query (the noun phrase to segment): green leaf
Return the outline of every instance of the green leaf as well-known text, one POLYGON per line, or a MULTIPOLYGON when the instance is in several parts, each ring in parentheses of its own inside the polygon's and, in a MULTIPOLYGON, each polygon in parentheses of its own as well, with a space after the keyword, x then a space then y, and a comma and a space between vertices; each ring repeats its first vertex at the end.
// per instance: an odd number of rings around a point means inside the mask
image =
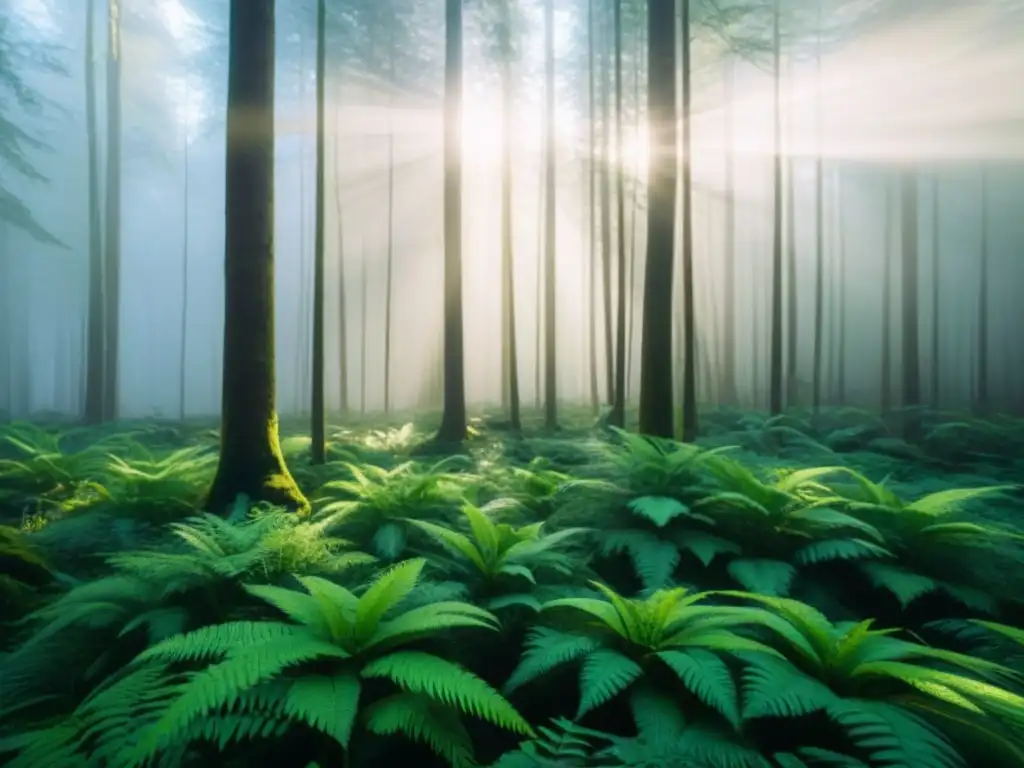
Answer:
POLYGON ((579 720, 588 712, 609 701, 642 676, 644 670, 635 661, 616 651, 608 649, 599 649, 587 656, 582 667, 580 681, 580 701, 575 719, 579 720))
POLYGON ((663 528, 674 519, 681 516, 690 516, 690 508, 685 504, 673 498, 660 496, 641 496, 628 502, 629 509, 639 516, 652 522, 657 526, 663 528))
POLYGON ((677 675, 689 691, 693 693, 704 703, 725 717, 733 726, 738 728, 740 720, 738 693, 732 674, 724 661, 713 653, 702 649, 692 649, 683 651, 672 650, 659 652, 657 656, 677 675))
POLYGON ((733 559, 727 566, 728 574, 742 585, 745 589, 765 595, 778 596, 784 596, 788 593, 797 572, 795 567, 786 562, 764 559, 745 559, 733 559))

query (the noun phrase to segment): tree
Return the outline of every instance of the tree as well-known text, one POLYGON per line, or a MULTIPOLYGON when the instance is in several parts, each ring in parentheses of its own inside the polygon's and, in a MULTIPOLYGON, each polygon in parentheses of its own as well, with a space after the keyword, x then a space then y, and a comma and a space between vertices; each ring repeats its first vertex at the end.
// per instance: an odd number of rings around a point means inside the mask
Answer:
POLYGON ((552 430, 557 427, 556 308, 556 200, 555 93, 554 0, 546 0, 544 8, 545 62, 545 210, 544 289, 544 332, 545 336, 544 355, 544 423, 546 429, 552 430))
POLYGON ((106 62, 106 101, 107 105, 106 128, 106 164, 104 222, 104 319, 105 325, 103 399, 103 418, 108 421, 116 419, 118 414, 119 376, 121 238, 121 12, 120 0, 108 0, 109 35, 106 62))
POLYGON ((326 457, 325 414, 325 347, 324 343, 325 327, 325 256, 324 252, 325 232, 325 132, 324 128, 325 112, 324 97, 326 69, 325 31, 326 23, 326 0, 317 0, 316 35, 316 128, 315 233, 313 290, 311 428, 311 460, 313 464, 322 464, 326 457))
POLYGON ((783 303, 782 286, 783 254, 783 233, 782 210, 783 203, 781 141, 781 56, 780 33, 780 0, 774 0, 773 12, 774 110, 773 197, 773 232, 771 286, 771 332, 769 402, 770 412, 774 415, 781 413, 783 402, 783 303))
POLYGON ((89 268, 86 343, 84 420, 94 426, 104 420, 104 394, 106 323, 105 319, 103 239, 100 196, 98 128, 96 98, 94 25, 95 15, 95 0, 88 0, 86 5, 84 78, 86 109, 88 239, 88 262, 89 268))
POLYGON ((676 136, 674 0, 648 0, 648 111, 650 160, 648 169, 647 256, 645 268, 642 326, 640 404, 640 433, 667 438, 673 435, 672 352, 672 303, 675 197, 677 176, 675 150, 676 136))
POLYGON ((466 438, 467 420, 465 392, 462 278, 462 162, 461 158, 462 66, 462 0, 445 0, 445 80, 444 113, 444 349, 443 357, 444 377, 444 404, 442 422, 436 438, 440 442, 461 442, 466 438))
POLYGON ((625 424, 626 371, 626 309, 627 303, 626 266, 625 177, 625 169, 623 160, 622 121, 623 99, 622 66, 622 0, 614 0, 615 117, 616 129, 616 188, 617 250, 617 289, 615 371, 613 404, 608 423, 622 428, 625 424))
POLYGON ((918 201, 918 175, 914 166, 903 170, 901 178, 901 249, 902 331, 901 360, 902 380, 903 432, 906 439, 912 440, 921 436, 920 414, 917 408, 921 403, 919 343, 919 322, 918 231, 919 226, 918 201))
POLYGON ((682 70, 681 106, 682 148, 682 224, 681 228, 682 246, 682 312, 684 325, 683 346, 684 368, 682 376, 682 441, 687 442, 695 441, 698 431, 696 359, 696 316, 693 283, 693 225, 691 113, 691 83, 692 79, 690 47, 691 38, 690 11, 690 0, 681 0, 680 47, 682 70))
POLYGON ((274 177, 274 88, 275 0, 232 0, 230 8, 225 193, 225 308, 220 461, 206 502, 210 511, 223 512, 241 493, 254 501, 265 501, 306 513, 310 507, 287 469, 281 452, 275 391, 273 187, 274 177))
POLYGON ((981 172, 981 238, 980 243, 978 312, 976 352, 976 395, 975 411, 982 416, 987 415, 989 410, 989 295, 989 234, 988 229, 989 207, 989 187, 987 170, 983 168, 981 172))

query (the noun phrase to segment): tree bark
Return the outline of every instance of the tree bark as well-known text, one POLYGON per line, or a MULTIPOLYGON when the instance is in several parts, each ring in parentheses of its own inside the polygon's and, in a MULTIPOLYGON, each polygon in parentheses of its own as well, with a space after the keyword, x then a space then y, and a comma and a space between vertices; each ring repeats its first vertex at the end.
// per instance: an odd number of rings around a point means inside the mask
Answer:
POLYGON ((556 271, 555 266, 556 252, 556 179, 555 110, 554 78, 555 70, 554 21, 554 0, 545 0, 545 78, 546 82, 545 127, 545 275, 544 295, 545 321, 544 423, 547 430, 557 429, 557 378, 556 355, 557 330, 556 323, 556 271))
POLYGON ((622 0, 614 0, 615 114, 616 136, 616 164, 617 276, 616 340, 614 395, 608 423, 621 428, 625 426, 626 359, 626 325, 627 305, 625 193, 622 130, 623 87, 622 74, 622 0))
POLYGON ((86 7, 85 42, 85 74, 86 126, 88 169, 88 246, 89 250, 88 305, 86 345, 84 418, 87 424, 98 425, 105 418, 104 398, 106 320, 103 232, 100 201, 98 120, 97 120, 94 28, 95 16, 95 0, 88 0, 86 7))
POLYGON ((682 374, 682 427, 681 434, 683 442, 694 442, 698 433, 697 388, 697 344, 693 260, 693 223, 691 106, 690 0, 681 0, 680 49, 682 64, 682 112, 681 116, 682 138, 682 250, 682 303, 684 367, 682 374))
POLYGON ((648 115, 650 158, 648 173, 647 255, 645 273, 641 356, 640 433, 667 438, 673 436, 672 309, 675 199, 677 178, 676 133, 674 0, 648 0, 648 115))
POLYGON ((463 76, 462 69, 462 0, 446 0, 445 87, 444 112, 444 234, 445 242, 444 275, 444 402, 442 421, 437 437, 438 442, 459 443, 466 438, 467 426, 464 371, 464 339, 462 283, 462 188, 461 125, 463 76))
POLYGON ((769 401, 769 412, 774 415, 781 413, 783 406, 783 298, 782 292, 783 248, 783 233, 782 210, 783 203, 781 141, 781 60, 779 20, 780 13, 779 0, 775 0, 773 13, 774 89, 774 142, 773 165, 773 235, 771 293, 771 331, 769 401))
POLYGON ((274 0, 231 0, 226 157, 225 304, 222 410, 220 461, 205 505, 213 512, 225 512, 239 495, 308 513, 309 505, 288 471, 281 452, 275 398, 274 291, 274 75, 275 25, 274 0))
POLYGON ((315 465, 323 464, 326 458, 325 388, 325 323, 325 257, 324 253, 325 233, 325 109, 324 97, 326 68, 325 28, 326 24, 326 0, 317 0, 316 87, 316 148, 315 209, 316 223, 314 253, 312 336, 311 447, 311 462, 315 465))
POLYGON ((104 280, 104 297, 105 301, 104 388, 103 402, 104 420, 110 421, 118 418, 119 380, 120 291, 121 245, 121 17, 120 0, 109 0, 108 11, 109 33, 108 55, 106 61, 107 109, 107 157, 106 166, 104 243, 105 247, 104 280))

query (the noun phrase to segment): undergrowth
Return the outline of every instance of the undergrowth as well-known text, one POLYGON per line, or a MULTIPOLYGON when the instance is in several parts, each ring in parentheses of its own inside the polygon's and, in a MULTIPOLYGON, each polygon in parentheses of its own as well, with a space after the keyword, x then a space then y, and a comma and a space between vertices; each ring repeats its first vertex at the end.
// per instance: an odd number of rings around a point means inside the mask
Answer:
POLYGON ((708 415, 697 446, 647 439, 619 430, 579 426, 557 436, 505 436, 485 418, 475 421, 463 455, 434 456, 414 426, 335 429, 325 464, 309 464, 307 436, 286 433, 282 450, 314 508, 305 519, 240 498, 226 518, 205 515, 199 506, 216 466, 216 433, 206 425, 137 424, 91 431, 15 423, 0 430, 0 598, 5 645, 1 650, 0 751, 10 766, 379 766, 383 765, 636 768, 943 768, 1024 765, 1024 616, 1020 603, 1024 543, 1014 516, 1021 503, 1013 452, 1024 446, 1020 422, 924 413, 922 438, 912 445, 897 438, 883 419, 845 409, 775 417, 722 409, 708 415))

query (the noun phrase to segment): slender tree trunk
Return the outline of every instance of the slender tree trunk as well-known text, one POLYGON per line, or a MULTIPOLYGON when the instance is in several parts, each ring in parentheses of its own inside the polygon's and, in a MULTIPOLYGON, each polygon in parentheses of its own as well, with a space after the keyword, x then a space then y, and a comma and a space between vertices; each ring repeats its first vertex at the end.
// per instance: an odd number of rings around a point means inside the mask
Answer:
POLYGON ((360 303, 361 319, 360 330, 361 334, 360 343, 360 414, 366 415, 368 403, 367 397, 368 381, 367 349, 368 345, 369 294, 368 279, 369 272, 368 253, 365 242, 361 242, 360 252, 361 268, 361 296, 360 303))
POLYGON ((542 381, 544 366, 543 361, 544 295, 544 254, 545 226, 544 222, 545 210, 545 197, 544 178, 546 171, 546 167, 543 161, 540 165, 540 175, 538 183, 537 234, 535 300, 536 311, 535 340, 534 405, 535 409, 540 410, 542 402, 542 394, 543 390, 542 381))
POLYGON ((981 177, 981 239, 980 248, 977 340, 976 345, 977 352, 976 391, 976 412, 981 416, 986 416, 989 411, 989 321, 989 245, 988 222, 989 196, 987 171, 982 168, 981 177))
POLYGON ((592 412, 596 415, 599 411, 599 397, 597 351, 597 334, 596 317, 598 258, 596 244, 597 227, 596 140, 596 105, 595 68, 596 24, 594 8, 595 0, 587 0, 588 28, 589 150, 588 158, 589 192, 589 243, 590 247, 589 260, 590 270, 588 300, 588 308, 591 404, 592 412))
MULTIPOLYGON (((385 289, 384 370, 384 408, 385 414, 390 412, 392 405, 391 380, 393 321, 393 281, 395 250, 394 243, 395 239, 394 212, 395 180, 393 95, 389 100, 388 129, 387 228, 387 255, 385 289)), ((398 20, 392 15, 389 25, 389 87, 395 88, 395 26, 398 20)))
POLYGON ((274 190, 274 103, 275 0, 232 0, 230 10, 226 160, 225 301, 223 382, 220 461, 207 501, 207 509, 223 513, 240 495, 308 513, 309 505, 286 468, 280 447, 275 395, 273 196, 274 190))
POLYGON ((462 0, 446 0, 444 139, 444 227, 445 248, 444 269, 444 405, 442 421, 437 437, 440 442, 459 443, 466 438, 467 422, 464 369, 464 339, 462 285, 462 185, 461 126, 463 77, 462 68, 462 0))
POLYGON ((933 264, 932 287, 932 320, 931 327, 932 335, 931 380, 932 391, 931 395, 932 407, 938 409, 940 402, 940 377, 941 373, 940 340, 940 259, 941 245, 939 239, 940 206, 939 199, 939 184, 938 180, 933 180, 932 187, 932 260, 933 264))
POLYGON ((775 0, 773 13, 774 107, 773 206, 773 237, 771 291, 771 332, 769 406, 772 415, 781 413, 783 406, 783 296, 782 290, 783 252, 783 233, 782 210, 783 205, 781 139, 781 50, 779 25, 780 0, 775 0))
POLYGON ((822 110, 822 44, 821 37, 823 0, 819 0, 817 11, 818 26, 816 60, 816 132, 817 148, 815 162, 815 257, 813 351, 812 372, 812 406, 815 413, 820 410, 822 393, 823 346, 824 264, 824 170, 822 148, 823 131, 822 110))
POLYGON ((901 231, 902 343, 901 356, 903 421, 902 425, 904 438, 908 440, 918 440, 921 433, 921 416, 917 407, 921 404, 919 327, 919 226, 918 175, 916 169, 910 167, 902 174, 901 207, 901 231))
POLYGON ((314 253, 312 339, 311 438, 311 460, 314 465, 323 464, 326 458, 325 369, 325 222, 325 164, 326 160, 325 111, 326 48, 325 41, 326 15, 326 0, 317 0, 316 85, 316 146, 315 209, 316 223, 314 253))
POLYGON ((680 45, 682 72, 682 106, 681 116, 682 138, 682 229, 682 292, 684 332, 684 368, 682 376, 682 441, 687 442, 695 441, 698 431, 697 394, 697 347, 693 260, 691 101, 690 12, 690 0, 681 0, 680 45))
POLYGON ((887 179, 885 194, 885 243, 883 251, 882 303, 881 380, 881 412, 887 415, 891 410, 892 365, 891 316, 891 305, 892 257, 894 226, 894 204, 891 181, 887 179))
POLYGON ((337 222, 338 302, 338 332, 339 336, 338 349, 339 371, 339 410, 343 415, 349 410, 349 384, 347 303, 345 270, 344 223, 341 184, 341 169, 340 165, 341 153, 340 135, 341 119, 341 107, 336 110, 334 144, 334 186, 337 222))
MULTIPOLYGON (((798 355, 799 351, 798 314, 798 299, 795 192, 795 161, 793 155, 794 119, 791 108, 789 116, 789 156, 786 163, 785 186, 785 223, 786 227, 785 240, 786 244, 787 286, 786 299, 787 303, 786 378, 785 386, 786 394, 785 403, 788 408, 798 406, 798 355)), ((792 96, 792 83, 793 77, 791 73, 790 80, 790 91, 792 96)))
MULTIPOLYGON (((189 286, 189 252, 190 238, 189 193, 190 189, 189 146, 189 130, 186 122, 183 146, 183 195, 182 199, 183 211, 182 285, 182 300, 180 334, 179 385, 179 419, 183 421, 186 415, 186 379, 187 357, 187 337, 189 306, 188 298, 189 286)), ((189 100, 189 83, 186 77, 185 90, 186 104, 189 100)))
POLYGON ((847 233, 842 196, 842 187, 841 180, 837 180, 836 204, 839 245, 838 252, 838 272, 837 287, 838 295, 836 311, 838 315, 837 376, 837 405, 846 405, 846 360, 847 356, 846 301, 847 294, 846 289, 847 233))
POLYGON ((725 161, 724 234, 723 256, 724 286, 723 355, 722 400, 725 405, 735 405, 738 398, 736 376, 736 278, 735 197, 734 107, 735 95, 735 62, 731 57, 726 66, 724 92, 724 157, 725 161))
POLYGON ((614 403, 614 359, 612 281, 612 191, 611 170, 612 130, 611 100, 612 36, 608 32, 608 19, 606 13, 601 13, 601 105, 602 153, 600 177, 601 249, 604 346, 604 366, 606 393, 606 404, 614 403))
POLYGON ((503 102, 502 113, 503 138, 502 145, 501 235, 502 241, 503 326, 506 332, 502 342, 506 364, 505 372, 508 395, 508 410, 511 430, 518 433, 522 430, 519 385, 514 276, 512 183, 513 169, 512 144, 514 105, 511 58, 512 57, 510 0, 503 0, 501 8, 503 14, 502 89, 503 102))
POLYGON ((103 235, 100 198, 99 143, 96 97, 95 24, 95 0, 88 0, 86 5, 85 44, 85 81, 88 172, 88 234, 89 262, 84 415, 87 424, 100 424, 105 416, 105 368, 106 314, 103 235))
POLYGON ((673 322, 672 301, 674 246, 674 228, 677 161, 676 157, 675 38, 674 0, 648 0, 648 115, 650 158, 648 173, 647 255, 645 269, 641 358, 640 417, 639 429, 642 434, 671 438, 673 430, 672 326, 673 322))
POLYGON ((545 287, 544 297, 545 313, 545 428, 550 430, 557 429, 556 306, 556 193, 555 95, 554 0, 545 0, 545 77, 546 81, 545 130, 546 139, 545 150, 545 287))
POLYGON ((121 15, 120 0, 108 0, 109 39, 106 66, 107 106, 107 136, 105 230, 104 292, 106 307, 105 315, 104 376, 104 420, 115 420, 118 416, 119 378, 120 293, 121 243, 121 15))
POLYGON ((622 0, 614 0, 614 59, 615 75, 616 189, 617 272, 616 345, 613 406, 608 423, 622 428, 625 424, 626 339, 627 288, 626 279, 626 243, 625 196, 622 130, 623 87, 622 78, 622 0))
MULTIPOLYGON (((638 206, 638 192, 640 185, 639 179, 641 172, 640 154, 638 151, 634 164, 630 204, 629 265, 628 287, 629 305, 627 337, 626 384, 625 400, 628 402, 631 395, 634 365, 634 354, 636 346, 635 330, 636 318, 636 266, 638 206)), ((636 61, 634 68, 633 92, 635 102, 634 133, 639 144, 641 128, 640 79, 641 61, 644 45, 643 29, 642 24, 637 31, 636 61)))

